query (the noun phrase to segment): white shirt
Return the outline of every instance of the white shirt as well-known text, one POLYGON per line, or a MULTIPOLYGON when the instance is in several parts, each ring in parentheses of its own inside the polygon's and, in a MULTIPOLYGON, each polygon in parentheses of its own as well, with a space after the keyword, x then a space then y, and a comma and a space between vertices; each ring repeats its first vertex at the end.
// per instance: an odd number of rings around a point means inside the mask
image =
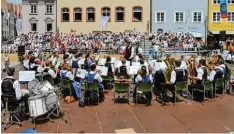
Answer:
POLYGON ((203 69, 201 67, 197 69, 197 78, 200 80, 202 80, 202 77, 204 73, 203 69))
MULTIPOLYGON (((175 83, 176 79, 176 71, 174 69, 171 73, 171 77, 170 81, 173 85, 175 83)), ((175 69, 179 69, 181 68, 177 68, 175 69)), ((184 74, 183 73, 183 75, 184 75, 184 74)))
POLYGON ((225 58, 225 60, 231 61, 232 59, 232 58, 231 54, 227 54, 225 58))
POLYGON ((28 69, 29 69, 29 60, 28 59, 23 61, 23 66, 28 69))
POLYGON ((57 76, 55 71, 48 67, 44 68, 44 69, 48 68, 49 70, 48 69, 48 73, 52 78, 56 78, 56 76, 57 76))
POLYGON ((185 69, 187 69, 187 65, 186 61, 181 61, 181 65, 180 68, 185 69))
MULTIPOLYGON (((137 83, 142 81, 142 79, 141 75, 138 74, 135 80, 136 84, 137 83)), ((149 75, 150 79, 150 82, 153 83, 153 80, 152 75, 149 75)))
POLYGON ((9 61, 9 57, 8 56, 4 56, 4 61, 7 62, 9 61))
POLYGON ((70 80, 74 80, 74 76, 71 71, 63 70, 60 71, 60 77, 62 72, 68 72, 66 74, 66 78, 68 78, 70 80))
MULTIPOLYGON (((18 80, 15 80, 13 84, 13 88, 15 89, 16 97, 17 100, 20 100, 22 96, 20 86, 20 84, 18 80)), ((9 76, 5 77, 8 78, 13 78, 15 77, 9 76)), ((1 91, 1 96, 2 94, 2 89, 1 91)), ((1 84, 2 86, 2 82, 1 80, 1 84)))

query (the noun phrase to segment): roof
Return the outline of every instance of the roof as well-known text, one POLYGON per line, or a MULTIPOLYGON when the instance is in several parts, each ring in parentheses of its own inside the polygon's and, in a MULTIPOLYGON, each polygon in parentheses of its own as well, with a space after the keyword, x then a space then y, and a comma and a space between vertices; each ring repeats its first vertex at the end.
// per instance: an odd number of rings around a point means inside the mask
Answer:
POLYGON ((22 17, 22 6, 15 5, 10 3, 9 2, 8 4, 6 0, 1 0, 1 9, 7 8, 7 10, 10 10, 12 5, 13 7, 13 9, 14 17, 17 18, 17 10, 19 6, 20 17, 21 15, 22 17), (4 7, 5 4, 7 4, 7 7, 4 7))

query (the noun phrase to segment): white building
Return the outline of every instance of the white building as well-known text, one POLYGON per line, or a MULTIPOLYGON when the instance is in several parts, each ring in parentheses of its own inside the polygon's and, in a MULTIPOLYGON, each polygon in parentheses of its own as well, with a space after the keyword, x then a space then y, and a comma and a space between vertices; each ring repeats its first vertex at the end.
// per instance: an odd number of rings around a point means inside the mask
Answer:
POLYGON ((40 33, 51 32, 55 32, 56 30, 56 0, 22 0, 22 4, 23 22, 23 33, 36 32, 40 33))

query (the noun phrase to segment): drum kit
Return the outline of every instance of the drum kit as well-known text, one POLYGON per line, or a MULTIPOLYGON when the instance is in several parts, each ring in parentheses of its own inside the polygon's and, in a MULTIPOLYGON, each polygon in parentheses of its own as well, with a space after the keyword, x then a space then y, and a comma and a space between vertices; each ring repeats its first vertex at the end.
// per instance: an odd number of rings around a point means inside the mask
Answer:
MULTIPOLYGON (((30 96, 28 99, 29 109, 30 117, 33 119, 34 123, 34 130, 35 128, 35 119, 46 114, 47 114, 46 120, 47 119, 48 119, 53 122, 53 120, 49 117, 52 115, 59 117, 63 119, 61 116, 62 111, 60 109, 59 99, 57 94, 56 94, 58 89, 53 86, 47 81, 41 82, 41 83, 36 79, 32 80, 28 83, 28 88, 30 92, 30 96)), ((67 120, 64 119, 66 123, 67 123, 67 120)))

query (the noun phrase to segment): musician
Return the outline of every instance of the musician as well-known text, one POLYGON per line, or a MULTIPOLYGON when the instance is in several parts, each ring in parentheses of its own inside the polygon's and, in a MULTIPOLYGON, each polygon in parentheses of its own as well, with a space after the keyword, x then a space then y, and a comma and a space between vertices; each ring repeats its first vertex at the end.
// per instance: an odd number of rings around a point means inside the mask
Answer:
POLYGON ((187 63, 183 55, 181 55, 181 59, 179 60, 181 60, 181 64, 180 68, 183 69, 187 69, 188 67, 187 63))
POLYGON ((114 69, 113 64, 111 62, 111 57, 109 56, 107 56, 105 66, 108 67, 108 76, 111 76, 113 79, 114 69))
POLYGON ((43 70, 43 65, 44 63, 39 59, 35 59, 33 64, 30 65, 32 66, 30 66, 32 70, 36 72, 36 75, 38 73, 42 73, 44 69, 43 70))
POLYGON ((131 64, 133 56, 134 56, 134 49, 130 42, 128 41, 125 42, 127 43, 126 50, 125 59, 128 61, 130 61, 130 65, 131 64))
POLYGON ((233 59, 233 52, 231 51, 229 52, 228 52, 225 58, 225 61, 230 64, 232 63, 233 59))
POLYGON ((25 70, 29 70, 29 56, 28 55, 24 55, 23 60, 23 66, 25 70))
MULTIPOLYGON (((147 73, 147 69, 146 66, 142 66, 140 70, 139 69, 138 74, 135 80, 136 83, 142 82, 143 83, 153 83, 153 79, 151 75, 147 73)), ((152 96, 151 92, 147 92, 149 93, 144 93, 147 100, 147 105, 150 105, 152 97, 152 96)), ((133 90, 133 98, 136 98, 136 94, 137 84, 133 90)))
POLYGON ((171 97, 175 97, 174 94, 174 87, 177 82, 186 81, 187 81, 187 76, 185 70, 180 68, 181 64, 181 61, 180 60, 176 60, 175 63, 175 69, 171 72, 171 76, 170 81, 166 82, 165 86, 163 83, 163 85, 164 89, 168 89, 172 91, 173 92, 173 96, 171 97))
MULTIPOLYGON (((202 82, 207 80, 207 68, 205 67, 206 63, 207 62, 203 59, 201 60, 199 60, 199 62, 197 66, 198 70, 197 68, 197 75, 196 77, 192 76, 190 76, 188 77, 192 80, 196 80, 196 83, 192 83, 191 85, 188 85, 188 89, 191 94, 192 94, 192 90, 195 88, 196 89, 204 90, 204 85, 203 87, 202 82)), ((194 92, 194 96, 199 100, 204 101, 202 100, 203 98, 201 92, 195 91, 194 92)))
POLYGON ((28 90, 25 91, 28 91, 28 92, 22 92, 22 90, 21 90, 19 81, 14 78, 15 68, 11 67, 9 67, 7 71, 8 76, 2 80, 1 85, 1 95, 8 94, 14 95, 17 100, 18 103, 24 102, 25 106, 25 110, 27 110, 24 112, 28 113, 29 112, 28 101, 27 101, 29 96, 29 91, 28 90))
POLYGON ((63 63, 62 68, 62 70, 60 70, 60 77, 63 79, 67 79, 73 81, 74 79, 74 75, 72 74, 70 65, 66 63, 63 63))
POLYGON ((52 61, 46 61, 45 64, 45 68, 43 69, 43 73, 45 73, 45 76, 44 74, 43 79, 46 79, 46 77, 52 77, 54 80, 57 76, 59 71, 58 69, 52 69, 54 68, 51 62, 52 61))
POLYGON ((104 100, 104 88, 103 83, 102 85, 103 80, 101 76, 101 72, 102 74, 101 70, 97 70, 96 72, 96 66, 97 65, 93 64, 90 66, 90 70, 87 74, 87 78, 88 82, 97 82, 98 84, 99 89, 99 93, 101 100, 105 101, 104 100))
POLYGON ((147 64, 143 58, 141 58, 140 61, 140 65, 141 67, 144 66, 146 67, 147 74, 149 74, 148 64, 147 64))
POLYGON ((129 79, 130 78, 129 75, 130 75, 129 71, 130 73, 129 68, 126 64, 126 59, 122 59, 121 63, 122 61, 122 65, 118 68, 117 72, 119 79, 120 77, 124 79, 129 79))

